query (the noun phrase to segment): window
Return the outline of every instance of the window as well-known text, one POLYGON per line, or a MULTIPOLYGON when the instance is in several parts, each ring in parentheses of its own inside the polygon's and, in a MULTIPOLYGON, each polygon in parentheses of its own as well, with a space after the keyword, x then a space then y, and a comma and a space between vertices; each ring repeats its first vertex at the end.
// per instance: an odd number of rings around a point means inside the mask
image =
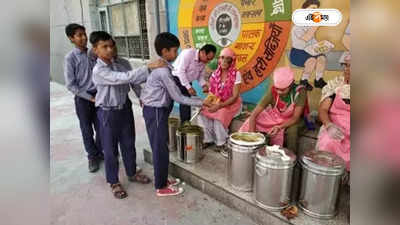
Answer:
POLYGON ((106 8, 102 8, 100 9, 99 10, 99 16, 100 24, 100 28, 102 31, 106 31, 109 32, 109 29, 108 16, 106 8))
POLYGON ((116 42, 118 50, 118 55, 126 57, 149 59, 149 50, 147 34, 145 0, 98 0, 99 11, 100 29, 102 30, 110 32, 114 38, 116 42))

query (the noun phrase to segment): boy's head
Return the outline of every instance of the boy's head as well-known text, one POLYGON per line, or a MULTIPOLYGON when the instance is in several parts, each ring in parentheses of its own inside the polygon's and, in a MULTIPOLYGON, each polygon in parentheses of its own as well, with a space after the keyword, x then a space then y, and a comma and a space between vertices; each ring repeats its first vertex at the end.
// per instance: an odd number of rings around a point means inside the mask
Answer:
POLYGON ((302 8, 305 9, 307 8, 312 9, 316 9, 320 7, 320 1, 318 0, 307 0, 303 3, 302 8))
POLYGON ((206 64, 210 62, 214 57, 216 53, 216 48, 215 46, 210 44, 205 44, 199 51, 199 60, 204 63, 206 64))
POLYGON ((67 25, 65 29, 65 32, 70 41, 77 47, 84 48, 86 48, 87 44, 87 37, 85 29, 85 27, 81 25, 74 23, 67 25))
POLYGON ((178 54, 178 49, 180 45, 179 39, 174 35, 171 33, 167 32, 163 32, 163 33, 158 34, 155 39, 155 43, 154 43, 157 54, 166 60, 170 62, 174 61, 176 58, 178 54))
POLYGON ((95 54, 100 58, 104 60, 110 61, 114 56, 114 44, 111 35, 104 31, 95 31, 90 34, 90 43, 92 44, 95 54))

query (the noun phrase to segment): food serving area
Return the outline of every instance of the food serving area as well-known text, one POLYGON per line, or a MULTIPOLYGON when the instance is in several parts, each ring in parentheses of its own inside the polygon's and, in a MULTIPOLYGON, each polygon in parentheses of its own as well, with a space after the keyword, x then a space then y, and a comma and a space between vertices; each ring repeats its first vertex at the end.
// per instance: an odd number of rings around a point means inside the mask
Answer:
MULTIPOLYGON (((78 123, 74 113, 73 97, 62 85, 51 83, 51 171, 51 203, 54 210, 52 214, 52 224, 113 224, 112 221, 127 222, 131 224, 162 224, 166 222, 170 224, 208 224, 212 225, 227 224, 311 224, 319 224, 336 225, 349 224, 350 198, 349 189, 345 187, 341 189, 338 214, 331 220, 316 219, 304 214, 299 208, 297 217, 288 220, 277 211, 266 210, 256 204, 253 198, 253 192, 244 192, 233 189, 229 184, 227 178, 227 159, 211 147, 205 150, 203 159, 193 164, 184 163, 178 160, 175 152, 170 152, 170 174, 180 178, 185 184, 185 193, 180 197, 159 200, 154 194, 153 185, 134 185, 129 183, 124 175, 124 169, 120 168, 121 182, 126 185, 129 196, 125 201, 118 201, 113 198, 104 180, 104 165, 101 164, 99 173, 92 174, 87 172, 87 163, 82 146, 78 123), (81 216, 81 211, 87 207, 92 208, 85 216, 81 216), (147 211, 153 211, 156 216, 146 215, 147 211), (113 212, 106 211, 109 207, 113 207, 113 212)), ((137 99, 132 95, 137 135, 136 137, 137 159, 138 164, 146 175, 153 177, 150 148, 145 131, 141 110, 137 99)), ((299 137, 299 149, 302 153, 313 148, 316 141, 316 131, 306 131, 299 137)), ((245 118, 239 117, 234 120, 231 127, 232 131, 239 128, 245 118)), ((173 110, 173 116, 177 116, 177 110, 173 110)))
MULTIPOLYGON (((240 191, 232 187, 228 179, 228 159, 224 157, 219 153, 214 151, 213 145, 202 152, 201 161, 187 163, 181 160, 178 156, 182 152, 178 151, 170 152, 170 174, 181 179, 186 183, 230 207, 239 211, 248 216, 258 224, 323 224, 330 225, 349 224, 350 200, 350 191, 349 187, 345 185, 341 185, 339 196, 338 211, 337 215, 330 219, 319 219, 308 216, 298 207, 298 215, 294 218, 289 220, 282 215, 279 210, 272 210, 266 209, 257 205, 254 199, 254 191, 240 191)), ((312 131, 304 130, 301 134, 299 140, 299 151, 303 154, 313 149, 316 141, 317 130, 312 131)), ((294 182, 290 197, 297 196, 296 191, 299 190, 300 181, 299 170, 300 166, 297 166, 293 181, 294 182)), ((230 128, 232 133, 238 130, 240 126, 245 120, 245 116, 241 115, 236 118, 230 128)), ((152 163, 152 156, 151 151, 147 148, 143 150, 144 156, 144 160, 149 163, 152 163)), ((178 117, 177 110, 174 110, 172 117, 178 117)), ((292 201, 290 205, 296 205, 296 201, 292 201)), ((192 123, 196 123, 195 119, 192 123)))

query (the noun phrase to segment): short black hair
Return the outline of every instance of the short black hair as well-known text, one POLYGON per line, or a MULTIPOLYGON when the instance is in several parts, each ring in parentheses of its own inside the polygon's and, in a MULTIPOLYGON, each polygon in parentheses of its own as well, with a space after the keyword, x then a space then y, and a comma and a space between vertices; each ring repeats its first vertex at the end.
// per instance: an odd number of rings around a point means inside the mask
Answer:
POLYGON ((112 36, 111 35, 104 31, 95 31, 91 33, 89 39, 90 43, 94 46, 100 41, 103 41, 112 40, 112 36))
POLYGON ((200 50, 201 51, 205 51, 206 54, 210 54, 208 53, 213 52, 215 55, 217 50, 216 47, 214 45, 210 44, 207 44, 203 46, 200 50))
POLYGON ((179 48, 180 44, 180 42, 178 38, 173 34, 168 32, 162 32, 157 35, 154 42, 155 49, 158 55, 161 56, 162 56, 162 49, 166 48, 168 51, 170 48, 177 47, 179 48))
POLYGON ((68 37, 73 37, 75 34, 77 30, 81 29, 85 31, 85 27, 81 25, 74 23, 70 23, 72 24, 68 24, 65 28, 65 32, 68 37))
POLYGON ((320 5, 320 1, 318 0, 307 0, 303 3, 302 8, 305 9, 307 8, 311 5, 317 5, 319 9, 320 5))

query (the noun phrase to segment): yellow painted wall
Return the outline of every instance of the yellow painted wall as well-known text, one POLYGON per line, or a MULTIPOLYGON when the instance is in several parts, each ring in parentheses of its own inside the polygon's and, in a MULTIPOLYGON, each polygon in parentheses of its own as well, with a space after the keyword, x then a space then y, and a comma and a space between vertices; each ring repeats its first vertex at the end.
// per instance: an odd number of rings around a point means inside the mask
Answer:
MULTIPOLYGON (((338 26, 334 27, 320 27, 316 33, 316 38, 318 41, 323 40, 328 40, 336 46, 333 50, 341 51, 345 50, 345 49, 342 43, 342 38, 350 18, 350 0, 320 0, 321 4, 320 8, 335 8, 339 10, 343 15, 342 22, 338 26)), ((312 92, 309 92, 309 101, 311 110, 317 110, 321 94, 321 89, 314 88, 312 92)), ((291 65, 289 60, 287 56, 291 48, 291 38, 289 37, 285 52, 282 56, 277 66, 284 66, 291 65)), ((343 73, 340 71, 325 71, 324 78, 326 80, 332 79, 337 76, 343 73)), ((299 9, 304 2, 304 0, 292 0, 292 11, 299 9)), ((295 77, 296 81, 300 80, 302 73, 302 68, 294 68, 292 67, 295 73, 295 77)), ((313 73, 310 80, 314 80, 315 76, 315 72, 313 73)))

